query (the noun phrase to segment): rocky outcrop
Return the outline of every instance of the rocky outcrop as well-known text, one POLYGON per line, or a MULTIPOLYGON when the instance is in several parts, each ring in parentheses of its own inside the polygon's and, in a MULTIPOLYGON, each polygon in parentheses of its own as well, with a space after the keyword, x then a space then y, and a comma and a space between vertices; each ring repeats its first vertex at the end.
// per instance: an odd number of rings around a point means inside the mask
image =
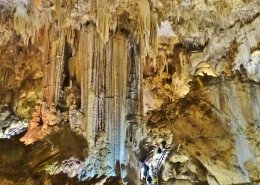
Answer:
MULTIPOLYGON (((160 138, 163 138, 163 134, 170 134, 164 130, 170 130, 174 142, 180 149, 174 148, 165 164, 162 174, 162 180, 169 181, 172 177, 176 183, 178 179, 183 180, 187 180, 191 183, 195 183, 199 181, 206 181, 210 184, 236 184, 249 182, 250 180, 257 181, 259 172, 258 166, 259 154, 259 149, 257 140, 259 131, 258 123, 252 120, 257 120, 258 110, 257 106, 252 106, 252 101, 257 105, 258 99, 257 97, 258 85, 251 82, 240 82, 236 79, 211 78, 203 87, 197 87, 190 92, 185 98, 180 100, 177 104, 170 104, 166 106, 163 113, 163 117, 159 114, 163 127, 158 129, 161 134, 160 138), (181 169, 175 169, 177 165, 181 169), (204 175, 199 173, 203 170, 204 175), (199 177, 193 176, 199 174, 199 177), (247 88, 250 92, 245 91, 247 88), (243 99, 243 104, 240 100, 243 99), (198 162, 193 163, 194 160, 198 162), (204 179, 198 179, 203 177, 204 179)), ((150 118, 150 124, 154 126, 155 134, 151 135, 153 139, 156 135, 157 126, 153 121, 159 118, 150 118)))
POLYGON ((0 138, 10 138, 15 135, 19 134, 23 132, 27 129, 28 124, 27 122, 22 120, 11 112, 9 108, 6 106, 2 106, 4 107, 0 107, 0 138))
POLYGON ((63 117, 60 115, 56 115, 59 114, 56 110, 55 106, 51 105, 50 110, 45 104, 41 105, 39 104, 35 106, 35 111, 33 112, 31 120, 29 120, 28 128, 28 132, 19 140, 23 142, 27 145, 30 144, 45 137, 49 134, 50 134, 52 130, 54 125, 61 122, 63 117))

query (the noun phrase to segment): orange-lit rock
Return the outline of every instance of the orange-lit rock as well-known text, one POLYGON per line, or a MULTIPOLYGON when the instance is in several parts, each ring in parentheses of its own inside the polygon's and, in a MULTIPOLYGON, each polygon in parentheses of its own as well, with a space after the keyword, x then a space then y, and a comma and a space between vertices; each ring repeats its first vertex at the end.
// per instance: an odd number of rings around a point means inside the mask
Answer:
POLYGON ((28 130, 26 134, 19 140, 23 142, 26 144, 26 145, 34 143, 34 142, 43 138, 50 134, 52 130, 52 129, 48 126, 52 124, 49 124, 55 122, 55 119, 51 117, 49 113, 46 114, 41 105, 36 105, 35 107, 35 111, 32 115, 32 119, 29 121, 28 130))

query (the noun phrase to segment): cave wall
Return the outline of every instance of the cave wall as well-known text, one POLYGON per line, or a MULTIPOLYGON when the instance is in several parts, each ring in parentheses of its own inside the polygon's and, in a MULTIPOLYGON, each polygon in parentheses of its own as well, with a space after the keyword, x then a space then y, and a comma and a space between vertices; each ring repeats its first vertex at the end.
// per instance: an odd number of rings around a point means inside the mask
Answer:
MULTIPOLYGON (((140 179, 133 180, 132 176, 137 176, 140 169, 138 155, 143 155, 141 150, 143 143, 151 146, 160 143, 164 138, 173 147, 162 168, 160 180, 170 184, 196 183, 221 184, 243 183, 259 180, 259 78, 259 43, 260 39, 259 16, 260 5, 257 0, 247 1, 238 0, 212 1, 199 0, 195 1, 125 0, 111 1, 99 0, 93 1, 59 0, 7 1, 0 1, 1 9, 0 32, 3 36, 0 40, 0 82, 1 128, 0 137, 9 137, 14 133, 21 133, 28 124, 28 132, 20 139, 26 144, 31 144, 55 132, 61 124, 68 123, 73 131, 86 137, 89 147, 85 161, 79 166, 75 175, 81 180, 98 175, 116 175, 133 184, 138 184, 140 179)), ((61 172, 63 167, 57 168, 49 165, 50 174, 61 172)))
POLYGON ((206 181, 211 184, 234 184, 245 183, 251 181, 257 181, 259 178, 259 153, 258 140, 259 136, 258 109, 258 92, 259 89, 257 84, 247 81, 240 81, 236 79, 211 78, 205 82, 205 86, 198 86, 190 91, 188 95, 177 103, 166 104, 160 121, 164 127, 154 127, 154 123, 158 118, 152 116, 150 119, 150 124, 153 128, 154 132, 161 132, 160 137, 155 134, 150 134, 153 139, 159 141, 163 138, 169 138, 169 134, 173 137, 167 142, 174 142, 179 149, 174 148, 172 153, 169 157, 162 172, 162 179, 169 182, 173 179, 172 183, 179 180, 186 180, 192 184, 199 181, 206 181), (170 129, 172 132, 165 132, 170 129), (200 171, 204 171, 201 175, 200 171), (251 104, 252 101, 256 104, 251 104))

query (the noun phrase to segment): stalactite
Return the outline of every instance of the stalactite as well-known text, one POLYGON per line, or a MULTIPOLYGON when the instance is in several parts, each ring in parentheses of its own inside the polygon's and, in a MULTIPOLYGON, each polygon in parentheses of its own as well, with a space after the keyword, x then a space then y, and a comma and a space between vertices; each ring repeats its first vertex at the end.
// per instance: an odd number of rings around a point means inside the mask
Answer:
POLYGON ((151 49, 152 49, 154 53, 152 54, 155 56, 157 56, 158 52, 158 37, 157 33, 158 21, 158 14, 154 12, 153 13, 153 8, 152 11, 150 21, 150 28, 151 26, 150 30, 151 34, 150 32, 150 41, 151 49))
POLYGON ((79 41, 79 45, 77 54, 79 63, 80 65, 80 72, 81 76, 80 80, 81 86, 81 107, 83 111, 86 115, 83 115, 82 122, 84 123, 83 125, 83 129, 87 132, 86 134, 88 138, 91 138, 92 134, 92 126, 89 124, 92 124, 92 119, 91 121, 92 115, 90 119, 89 117, 88 108, 91 106, 87 106, 92 102, 89 102, 89 94, 91 90, 89 83, 92 82, 88 79, 91 78, 91 73, 88 71, 91 71, 90 63, 92 59, 92 49, 93 40, 94 38, 92 25, 91 25, 87 28, 83 27, 80 32, 79 41))
POLYGON ((17 34, 20 34, 22 38, 25 45, 28 45, 31 40, 31 44, 35 43, 38 39, 39 33, 40 31, 44 26, 47 22, 47 15, 39 10, 38 5, 38 4, 34 6, 30 6, 29 2, 28 1, 24 1, 24 2, 17 5, 14 15, 14 28, 17 34), (29 9, 31 10, 29 12, 28 8, 29 9))
POLYGON ((98 0, 96 1, 97 5, 97 19, 96 23, 97 27, 97 31, 98 31, 104 43, 108 41, 109 37, 109 17, 107 15, 108 9, 106 1, 102 0, 98 0))

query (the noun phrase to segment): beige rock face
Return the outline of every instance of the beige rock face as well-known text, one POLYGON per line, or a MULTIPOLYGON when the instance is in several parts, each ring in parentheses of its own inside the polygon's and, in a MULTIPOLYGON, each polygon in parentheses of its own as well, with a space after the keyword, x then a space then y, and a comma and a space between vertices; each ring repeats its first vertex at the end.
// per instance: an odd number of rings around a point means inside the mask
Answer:
MULTIPOLYGON (((255 84, 248 84, 239 82, 235 79, 228 82, 217 84, 213 78, 213 84, 211 84, 189 93, 185 100, 181 100, 179 106, 181 111, 174 122, 168 123, 166 127, 172 130, 174 141, 178 143, 184 150, 183 154, 188 153, 190 157, 199 161, 207 170, 206 176, 213 176, 218 184, 237 184, 243 182, 247 182, 251 180, 258 180, 259 176, 259 155, 259 147, 257 146, 259 135, 258 123, 252 120, 257 120, 258 110, 258 106, 252 106, 252 97, 256 105, 258 102, 258 93, 259 87, 255 84), (247 167, 250 163, 250 169, 247 167), (252 135, 254 139, 252 141, 252 135)), ((163 172, 165 181, 171 178, 169 166, 163 172)), ((181 163, 183 167, 188 163, 182 160, 181 154, 177 162, 175 158, 174 164, 181 163)), ((166 108, 170 119, 173 119, 175 113, 166 108)), ((182 179, 181 174, 174 174, 175 178, 182 179)), ((173 162, 172 157, 168 160, 173 162)), ((190 177, 183 177, 188 180, 190 177)), ((192 183, 195 179, 190 179, 192 183)))
POLYGON ((63 124, 68 124, 75 133, 82 135, 87 139, 89 150, 85 157, 85 161, 77 165, 74 160, 67 159, 50 167, 48 173, 55 174, 64 171, 71 176, 77 176, 81 181, 96 175, 120 176, 125 183, 138 185, 139 179, 132 179, 139 174, 141 166, 138 159, 150 152, 149 148, 165 139, 170 147, 169 153, 162 166, 159 175, 159 183, 174 184, 191 184, 202 183, 214 185, 219 184, 223 185, 256 182, 260 180, 260 131, 260 99, 259 95, 260 69, 260 4, 258 0, 195 0, 95 0, 89 1, 63 0, 0 0, 0 98, 0 137, 13 136, 8 132, 14 128, 23 128, 28 121, 28 132, 20 139, 26 144, 31 144, 51 134, 55 134, 63 124), (70 161, 74 169, 66 169, 70 161))

